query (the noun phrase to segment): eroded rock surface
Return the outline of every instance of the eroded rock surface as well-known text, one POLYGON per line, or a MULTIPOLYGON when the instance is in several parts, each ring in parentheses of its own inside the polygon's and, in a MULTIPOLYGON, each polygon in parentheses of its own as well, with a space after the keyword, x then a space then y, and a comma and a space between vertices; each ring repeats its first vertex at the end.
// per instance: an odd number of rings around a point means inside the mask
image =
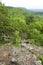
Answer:
MULTIPOLYGON (((23 47, 17 48, 16 48, 13 46, 0 46, 0 65, 6 65, 4 64, 9 65, 39 65, 37 64, 41 65, 41 62, 40 64, 41 60, 39 63, 39 59, 38 61, 37 56, 36 54, 31 52, 31 50, 30 52, 28 47, 28 49, 25 47, 21 48, 23 47)), ((32 49, 32 51, 33 51, 33 50, 32 49)))

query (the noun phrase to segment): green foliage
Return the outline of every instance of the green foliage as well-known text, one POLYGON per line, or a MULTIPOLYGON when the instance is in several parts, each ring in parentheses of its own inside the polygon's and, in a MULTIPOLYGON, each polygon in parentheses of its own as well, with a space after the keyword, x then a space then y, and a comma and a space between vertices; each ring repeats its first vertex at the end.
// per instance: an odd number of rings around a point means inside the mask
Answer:
POLYGON ((24 8, 17 8, 11 7, 7 7, 0 2, 0 40, 2 41, 6 40, 2 37, 5 36, 7 36, 8 38, 8 36, 12 38, 11 40, 13 44, 18 46, 19 43, 21 39, 30 39, 34 45, 35 44, 43 46, 43 14, 39 13, 35 14, 37 13, 33 13, 29 11, 24 8), (34 41, 32 41, 32 40, 33 40, 34 41))
POLYGON ((28 26, 30 23, 31 23, 36 21, 36 17, 32 14, 28 15, 30 14, 27 14, 25 19, 28 26))
POLYGON ((18 45, 20 42, 19 31, 15 31, 13 35, 14 35, 13 38, 12 42, 13 41, 12 43, 16 46, 18 46, 18 45))
POLYGON ((43 65, 43 55, 41 55, 37 58, 39 58, 40 61, 41 59, 42 65, 43 65))

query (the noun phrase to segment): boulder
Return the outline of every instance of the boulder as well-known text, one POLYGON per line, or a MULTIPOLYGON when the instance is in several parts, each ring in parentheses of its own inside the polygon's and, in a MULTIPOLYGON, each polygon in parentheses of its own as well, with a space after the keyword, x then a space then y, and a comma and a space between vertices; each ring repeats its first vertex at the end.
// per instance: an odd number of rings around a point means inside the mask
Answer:
POLYGON ((42 65, 41 61, 40 60, 36 60, 34 63, 34 65, 42 65))
POLYGON ((4 62, 0 62, 0 65, 5 65, 5 63, 4 62))
POLYGON ((12 59, 10 61, 10 65, 19 65, 19 64, 16 59, 12 57, 12 59))

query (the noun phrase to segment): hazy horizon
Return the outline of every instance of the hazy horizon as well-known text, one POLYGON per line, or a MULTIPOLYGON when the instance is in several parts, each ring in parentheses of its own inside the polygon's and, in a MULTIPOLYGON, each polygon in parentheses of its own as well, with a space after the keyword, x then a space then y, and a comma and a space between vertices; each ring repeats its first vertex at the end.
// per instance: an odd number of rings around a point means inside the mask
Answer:
POLYGON ((43 9, 43 0, 0 0, 0 2, 4 3, 6 6, 19 7, 21 7, 29 9, 43 9))

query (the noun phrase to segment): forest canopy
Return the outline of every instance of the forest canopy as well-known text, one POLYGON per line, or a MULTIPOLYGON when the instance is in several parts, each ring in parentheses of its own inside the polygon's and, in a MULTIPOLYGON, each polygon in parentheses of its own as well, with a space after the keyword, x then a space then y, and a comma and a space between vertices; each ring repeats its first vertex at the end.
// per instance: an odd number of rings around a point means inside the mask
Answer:
POLYGON ((33 44, 39 45, 43 46, 43 14, 42 16, 43 13, 38 12, 40 13, 38 13, 34 12, 34 13, 24 8, 10 7, 5 6, 5 5, 0 2, 0 43, 5 43, 5 38, 3 37, 10 37, 10 42, 11 40, 12 44, 14 44, 18 45, 20 41, 20 40, 27 39, 25 40, 30 39, 28 40, 32 41, 33 44))

